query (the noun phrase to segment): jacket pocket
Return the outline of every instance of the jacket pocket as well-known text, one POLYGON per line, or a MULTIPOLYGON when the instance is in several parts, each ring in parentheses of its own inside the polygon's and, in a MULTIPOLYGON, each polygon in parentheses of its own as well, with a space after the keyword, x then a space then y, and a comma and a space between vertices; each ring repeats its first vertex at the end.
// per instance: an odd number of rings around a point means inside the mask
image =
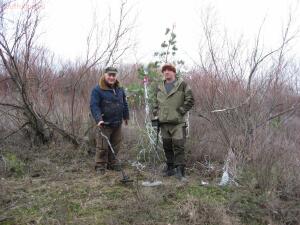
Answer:
POLYGON ((167 120, 168 122, 173 123, 177 123, 181 121, 182 119, 182 115, 176 110, 169 109, 168 111, 167 120))
POLYGON ((183 107, 179 107, 175 110, 183 117, 185 115, 184 108, 183 107))

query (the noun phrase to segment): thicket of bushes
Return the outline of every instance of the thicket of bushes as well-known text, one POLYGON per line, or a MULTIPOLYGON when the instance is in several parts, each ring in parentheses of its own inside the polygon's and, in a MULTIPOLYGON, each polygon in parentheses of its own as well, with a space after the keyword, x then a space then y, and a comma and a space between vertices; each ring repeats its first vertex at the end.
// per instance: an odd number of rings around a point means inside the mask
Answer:
MULTIPOLYGON (((262 50, 259 37, 247 54, 240 42, 233 46, 226 40, 219 46, 207 23, 203 24, 207 49, 202 50, 199 64, 188 72, 179 74, 191 86, 196 102, 195 106, 189 115, 189 138, 187 143, 188 159, 188 166, 208 178, 220 177, 224 163, 228 157, 229 152, 233 152, 231 175, 240 186, 267 196, 269 213, 276 219, 285 220, 285 224, 297 224, 300 220, 299 202, 300 198, 300 176, 299 172, 300 162, 300 120, 298 83, 294 82, 299 74, 298 65, 286 56, 286 48, 291 40, 288 28, 283 35, 283 40, 279 48, 269 51, 262 50), (290 206, 290 210, 285 209, 286 204, 290 206)), ((2 29, 0 40, 0 131, 1 147, 19 142, 27 142, 31 147, 71 142, 75 147, 80 148, 92 145, 91 137, 87 142, 87 138, 92 136, 94 124, 89 115, 89 101, 91 89, 97 84, 103 68, 107 65, 116 63, 111 53, 118 54, 120 50, 119 41, 127 31, 121 23, 120 28, 125 33, 116 34, 116 38, 102 53, 98 48, 86 62, 64 65, 58 71, 47 50, 34 45, 34 39, 27 39, 31 35, 35 36, 35 30, 39 20, 37 8, 33 7, 28 9, 16 25, 13 42, 8 42, 10 33, 2 29)), ((139 129, 144 129, 144 113, 143 78, 148 75, 149 81, 150 93, 160 75, 160 64, 168 59, 170 45, 175 55, 177 49, 174 34, 168 30, 165 35, 172 34, 162 47, 162 51, 156 53, 160 60, 145 66, 141 65, 118 65, 120 81, 126 89, 130 106, 131 124, 126 130, 126 148, 138 150, 138 141, 143 133, 139 129)), ((10 165, 19 171, 22 165, 10 156, 10 165)), ((5 3, 1 3, 1 14, 5 13, 5 3)), ((137 156, 131 153, 131 159, 137 156)), ((180 65, 184 62, 176 60, 180 65)), ((2 27, 6 22, 2 21, 2 27)))

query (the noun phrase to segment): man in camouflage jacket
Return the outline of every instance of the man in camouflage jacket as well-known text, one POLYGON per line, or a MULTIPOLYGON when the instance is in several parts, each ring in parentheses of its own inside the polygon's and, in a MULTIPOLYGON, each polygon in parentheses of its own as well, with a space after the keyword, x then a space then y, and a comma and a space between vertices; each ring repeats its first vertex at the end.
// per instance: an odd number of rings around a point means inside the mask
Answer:
POLYGON ((191 109, 194 104, 194 100, 192 92, 190 88, 185 81, 176 78, 176 68, 170 64, 165 64, 162 68, 162 72, 164 76, 164 80, 157 87, 156 97, 153 109, 153 115, 158 118, 161 129, 161 133, 163 140, 163 146, 166 158, 166 162, 167 166, 164 172, 164 176, 171 176, 175 174, 179 180, 185 180, 185 153, 184 146, 186 138, 186 118, 187 112, 191 109))

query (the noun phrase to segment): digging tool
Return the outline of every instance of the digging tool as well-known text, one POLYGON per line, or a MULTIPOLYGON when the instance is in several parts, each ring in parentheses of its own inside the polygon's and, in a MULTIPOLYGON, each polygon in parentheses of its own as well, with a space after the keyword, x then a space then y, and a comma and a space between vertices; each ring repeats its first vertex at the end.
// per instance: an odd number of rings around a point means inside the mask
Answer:
MULTIPOLYGON (((106 140, 109 146, 110 150, 112 153, 114 157, 118 162, 119 164, 120 162, 116 156, 115 152, 108 137, 103 133, 100 127, 99 126, 99 131, 101 136, 106 140)), ((127 175, 126 174, 123 169, 121 164, 120 166, 122 177, 123 178, 119 181, 124 184, 133 182, 133 180, 127 175)), ((104 122, 103 125, 106 126, 110 125, 110 123, 106 122, 104 122)))

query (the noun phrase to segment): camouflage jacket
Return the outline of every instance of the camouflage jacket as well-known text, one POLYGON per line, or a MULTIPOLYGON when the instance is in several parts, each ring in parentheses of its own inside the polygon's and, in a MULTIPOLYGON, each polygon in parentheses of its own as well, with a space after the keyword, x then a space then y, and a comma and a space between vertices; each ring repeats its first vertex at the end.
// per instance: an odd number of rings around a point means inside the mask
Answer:
POLYGON ((177 124, 184 123, 186 119, 185 116, 187 112, 191 109, 194 104, 194 100, 192 92, 190 88, 185 81, 181 80, 176 80, 173 88, 168 94, 165 88, 164 81, 158 85, 155 97, 155 102, 153 106, 153 115, 158 116, 160 123, 164 123, 177 124))

